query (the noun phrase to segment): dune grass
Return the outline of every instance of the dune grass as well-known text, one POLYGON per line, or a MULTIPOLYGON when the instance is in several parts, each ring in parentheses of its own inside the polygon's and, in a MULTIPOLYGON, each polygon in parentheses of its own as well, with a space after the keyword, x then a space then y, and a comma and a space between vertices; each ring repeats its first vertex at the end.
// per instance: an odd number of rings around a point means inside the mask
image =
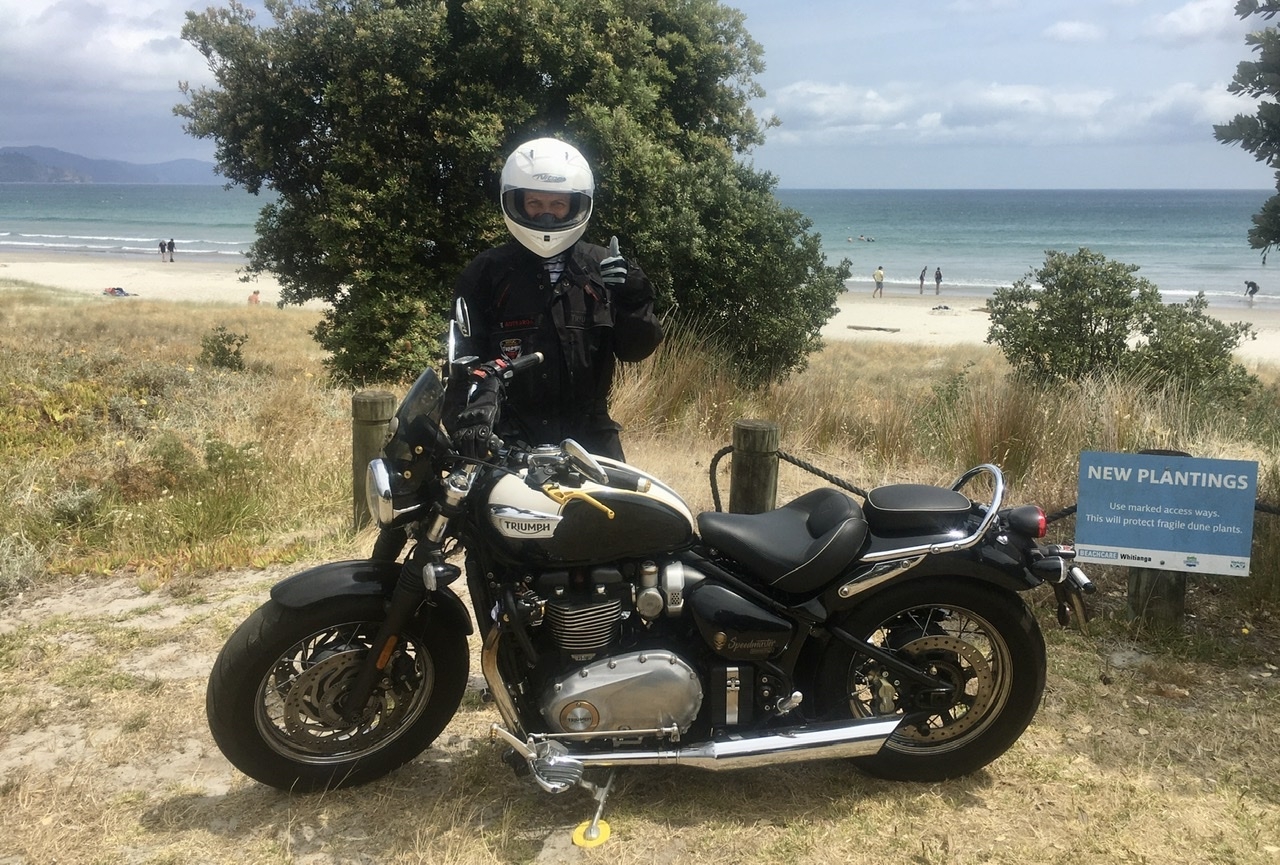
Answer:
MULTIPOLYGON (((1 543, 0 592, 48 573, 135 571, 155 583, 204 570, 292 561, 362 547, 350 530, 350 393, 326 383, 320 351, 308 334, 319 318, 315 311, 92 297, 0 282, 0 380, 8 409, 0 417, 0 483, 11 508, 1 543), (210 361, 209 341, 218 333, 237 335, 239 371, 210 361)), ((1074 502, 1078 454, 1083 450, 1181 449, 1198 456, 1258 460, 1261 501, 1280 503, 1280 370, 1260 369, 1266 387, 1248 404, 1233 411, 1201 406, 1186 394, 1118 379, 1084 381, 1048 391, 1012 379, 999 353, 987 346, 932 347, 837 341, 812 357, 807 371, 755 392, 740 389, 716 348, 677 332, 648 362, 624 368, 613 401, 631 459, 681 489, 696 510, 712 506, 706 467, 712 455, 730 441, 733 421, 753 417, 780 423, 783 449, 865 489, 887 482, 948 483, 977 462, 996 462, 1006 471, 1013 501, 1036 501, 1052 513, 1074 502)), ((1280 598, 1280 556, 1263 516, 1248 598, 1280 598)), ((811 475, 786 466, 778 493, 783 500, 815 484, 811 475)), ((1068 519, 1055 529, 1068 538, 1073 527, 1068 519)), ((370 384, 403 393, 403 384, 370 384)))

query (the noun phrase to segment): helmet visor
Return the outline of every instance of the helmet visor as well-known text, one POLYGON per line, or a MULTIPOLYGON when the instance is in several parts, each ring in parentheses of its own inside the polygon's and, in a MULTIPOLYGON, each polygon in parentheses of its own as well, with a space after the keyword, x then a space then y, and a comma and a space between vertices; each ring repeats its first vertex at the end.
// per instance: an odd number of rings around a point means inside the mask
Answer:
POLYGON ((582 192, 564 192, 533 189, 516 188, 503 191, 502 206, 505 215, 515 224, 540 232, 558 232, 576 228, 584 224, 591 216, 591 197, 582 192))

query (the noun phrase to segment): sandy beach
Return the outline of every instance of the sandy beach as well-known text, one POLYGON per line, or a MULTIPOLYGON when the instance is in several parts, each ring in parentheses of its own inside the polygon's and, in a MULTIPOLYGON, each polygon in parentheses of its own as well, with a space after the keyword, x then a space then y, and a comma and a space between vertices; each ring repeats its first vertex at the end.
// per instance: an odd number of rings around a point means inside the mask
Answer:
POLYGON ((280 288, 274 278, 261 278, 249 283, 240 282, 243 260, 235 256, 227 256, 227 261, 203 259, 184 259, 179 249, 173 262, 162 262, 159 256, 135 256, 90 254, 0 253, 0 280, 21 281, 104 297, 104 303, 128 299, 103 296, 104 288, 120 287, 129 295, 147 299, 245 304, 253 289, 259 289, 261 303, 274 305, 279 299, 280 288))
MULTIPOLYGON (((0 279, 29 282, 101 297, 103 302, 128 302, 133 297, 161 300, 245 304, 251 291, 259 289, 262 306, 275 305, 279 297, 279 284, 267 276, 246 284, 240 281, 241 260, 184 260, 179 253, 174 262, 161 262, 158 257, 136 257, 69 254, 65 255, 0 253, 0 279), (131 297, 115 298, 103 295, 103 288, 122 287, 131 297)), ((984 310, 985 298, 948 293, 945 289, 941 295, 887 292, 883 298, 871 298, 868 291, 848 291, 838 302, 839 311, 821 331, 826 340, 862 339, 914 344, 982 344, 990 323, 984 310)), ((1210 313, 1225 321, 1251 322, 1259 338, 1244 343, 1236 353, 1248 367, 1259 363, 1280 364, 1280 308, 1260 303, 1251 308, 1242 296, 1238 307, 1210 307, 1210 313)))
MULTIPOLYGON (((847 292, 838 302, 839 312, 823 327, 822 336, 828 340, 871 339, 889 342, 939 345, 983 343, 989 330, 989 317, 985 311, 985 297, 949 294, 944 287, 942 295, 909 293, 893 294, 887 287, 884 298, 870 298, 870 290, 847 292)), ((1259 304, 1251 309, 1242 296, 1239 308, 1211 306, 1207 312, 1225 322, 1243 321, 1253 325, 1257 339, 1244 342, 1235 353, 1246 367, 1253 368, 1257 363, 1280 364, 1280 308, 1259 304)))

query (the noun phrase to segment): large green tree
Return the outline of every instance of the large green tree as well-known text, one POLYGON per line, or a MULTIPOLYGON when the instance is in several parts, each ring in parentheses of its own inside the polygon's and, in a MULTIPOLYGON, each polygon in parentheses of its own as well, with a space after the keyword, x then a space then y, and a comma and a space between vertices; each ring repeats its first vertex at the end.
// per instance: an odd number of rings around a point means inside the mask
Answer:
MULTIPOLYGON (((1254 155, 1257 160, 1276 170, 1277 192, 1280 193, 1280 108, 1276 101, 1262 101, 1253 115, 1240 114, 1228 123, 1214 126, 1214 135, 1220 142, 1237 145, 1254 155)), ((1280 98, 1280 29, 1272 26, 1248 34, 1245 41, 1256 55, 1256 60, 1239 62, 1233 81, 1227 88, 1230 93, 1266 100, 1280 98)), ((1263 250, 1263 261, 1280 240, 1280 194, 1266 201, 1260 212, 1253 217, 1253 225, 1247 234, 1251 247, 1263 250)), ((1246 19, 1256 15, 1270 21, 1280 10, 1280 3, 1273 0, 1238 0, 1235 10, 1239 18, 1246 19)))
POLYGON ((616 233, 626 254, 641 263, 658 288, 660 310, 680 309, 670 319, 720 338, 748 382, 760 382, 804 365, 848 273, 848 264, 827 267, 808 219, 776 203, 773 176, 755 170, 746 159, 765 131, 749 107, 763 52, 743 27, 743 14, 712 0, 264 0, 272 21, 263 25, 237 1, 188 16, 182 35, 205 55, 217 85, 184 91, 187 100, 176 107, 191 135, 215 140, 218 168, 232 183, 276 193, 262 211, 247 270, 276 274, 286 302, 325 300, 328 309, 315 334, 340 379, 412 376, 435 359, 454 278, 472 256, 506 238, 497 203, 497 178, 508 151, 523 140, 542 135, 563 136, 584 151, 597 176, 596 214, 588 235, 599 242, 616 233))

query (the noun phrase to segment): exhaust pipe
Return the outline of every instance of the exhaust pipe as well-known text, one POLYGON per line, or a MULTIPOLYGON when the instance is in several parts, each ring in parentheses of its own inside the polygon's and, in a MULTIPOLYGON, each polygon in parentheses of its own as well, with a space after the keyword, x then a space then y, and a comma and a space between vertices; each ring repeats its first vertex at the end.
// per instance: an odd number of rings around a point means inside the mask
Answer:
POLYGON ((563 752, 559 759, 574 762, 583 768, 681 764, 711 770, 748 768, 796 762, 866 756, 876 753, 902 722, 900 716, 824 723, 738 735, 681 748, 640 751, 591 752, 577 753, 567 749, 574 744, 560 739, 529 745, 495 724, 493 730, 537 769, 540 757, 549 756, 539 750, 552 743, 563 752))

